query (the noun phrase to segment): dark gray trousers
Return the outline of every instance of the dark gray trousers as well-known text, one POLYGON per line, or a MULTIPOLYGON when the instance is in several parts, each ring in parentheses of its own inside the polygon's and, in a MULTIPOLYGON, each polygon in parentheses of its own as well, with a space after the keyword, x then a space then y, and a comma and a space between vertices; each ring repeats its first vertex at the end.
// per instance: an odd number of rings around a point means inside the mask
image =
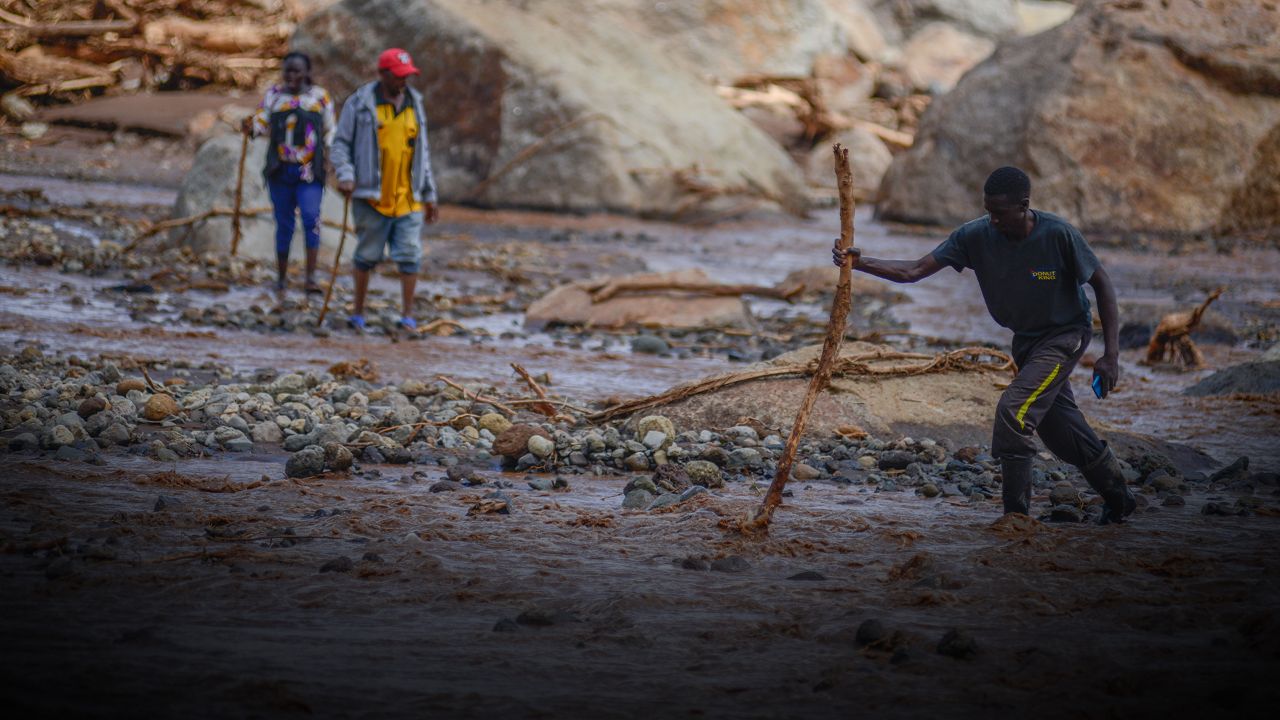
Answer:
POLYGON ((1050 451, 1064 461, 1082 469, 1105 452, 1105 445, 1088 424, 1077 405, 1068 378, 1091 341, 1091 331, 1085 326, 1073 326, 1033 339, 1014 339, 1012 353, 1019 372, 1004 392, 997 406, 992 439, 992 456, 1002 460, 1031 459, 1036 451, 1032 435, 1037 433, 1050 451))

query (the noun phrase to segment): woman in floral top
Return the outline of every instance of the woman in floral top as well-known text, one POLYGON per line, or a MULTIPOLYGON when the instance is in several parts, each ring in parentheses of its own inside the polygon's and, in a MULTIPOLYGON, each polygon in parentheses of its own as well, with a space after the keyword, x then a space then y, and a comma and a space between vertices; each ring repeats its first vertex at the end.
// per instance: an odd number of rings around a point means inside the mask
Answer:
POLYGON ((311 82, 311 62, 307 55, 292 51, 283 60, 282 81, 268 90, 254 115, 246 119, 242 130, 247 134, 269 138, 264 174, 274 209, 278 271, 277 290, 285 290, 289 255, 296 215, 301 214, 306 250, 306 292, 321 292, 314 278, 320 241, 320 212, 326 169, 325 158, 335 130, 334 108, 329 93, 311 82))

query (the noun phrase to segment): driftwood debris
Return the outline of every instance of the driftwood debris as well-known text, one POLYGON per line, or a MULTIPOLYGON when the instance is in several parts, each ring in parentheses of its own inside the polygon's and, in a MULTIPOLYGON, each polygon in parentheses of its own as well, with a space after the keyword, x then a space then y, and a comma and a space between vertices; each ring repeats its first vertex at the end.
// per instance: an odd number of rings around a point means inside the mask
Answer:
POLYGON ((276 70, 300 11, 292 2, 246 2, 242 0, 200 0, 196 2, 168 0, 43 0, 29 3, 0 2, 0 93, 39 99, 43 103, 75 102, 103 92, 114 94, 166 90, 186 90, 209 86, 255 90, 265 75, 276 70))
POLYGON ((1142 364, 1147 365, 1155 365, 1165 362, 1174 362, 1188 369, 1196 369, 1206 366, 1203 355, 1190 338, 1190 334, 1200 323, 1209 306, 1224 292, 1225 287, 1219 287, 1207 296, 1196 309, 1168 314, 1161 319, 1148 345, 1147 352, 1142 364))
POLYGON ((618 279, 604 282, 593 288, 591 298, 593 303, 605 302, 620 294, 629 292, 676 291, 694 294, 718 296, 731 296, 752 295, 783 300, 790 302, 805 290, 804 284, 787 287, 774 287, 751 285, 730 285, 715 283, 699 283, 618 279))
MULTIPOLYGON (((953 371, 1008 370, 1013 367, 1012 359, 1005 353, 985 347, 967 347, 934 355, 893 351, 880 351, 839 358, 831 369, 831 375, 840 377, 861 376, 900 376, 953 371)), ((747 382, 789 376, 813 376, 817 369, 816 363, 778 365, 714 376, 692 384, 679 386, 660 394, 619 403, 591 415, 587 419, 594 423, 600 423, 648 409, 667 405, 691 397, 747 382)))
POLYGON ((794 115, 802 130, 801 141, 813 143, 841 131, 857 127, 873 134, 892 147, 904 150, 912 146, 914 139, 913 133, 888 127, 878 122, 853 117, 830 108, 823 93, 821 84, 816 78, 802 77, 752 75, 735 80, 732 85, 717 86, 717 93, 735 108, 766 107, 794 115))
POLYGON ((513 370, 524 380, 536 397, 536 401, 527 403, 533 410, 550 418, 553 422, 563 419, 573 421, 572 417, 560 413, 554 405, 550 403, 546 392, 524 367, 516 363, 510 363, 513 370))
POLYGON ((437 375, 435 379, 460 392, 467 398, 477 402, 488 404, 508 416, 513 416, 516 414, 514 410, 495 398, 488 397, 476 392, 471 391, 455 381, 444 375, 437 375))
MULTIPOLYGON (((828 385, 837 361, 851 304, 852 263, 847 256, 841 266, 830 318, 822 350, 805 396, 798 411, 773 480, 760 507, 754 517, 743 523, 743 532, 766 533, 774 511, 781 502, 783 489, 788 481, 796 452, 817 395, 828 385)), ((836 246, 843 251, 853 247, 854 231, 854 183, 847 150, 837 143, 833 147, 834 160, 840 201, 840 235, 836 246)))
MULTIPOLYGON (((218 217, 234 216, 235 212, 234 208, 224 208, 216 207, 203 212, 188 216, 153 222, 143 227, 137 236, 125 247, 125 251, 130 251, 134 249, 144 241, 164 231, 196 224, 218 217)), ((244 209, 239 212, 241 217, 253 217, 270 214, 273 210, 269 206, 258 208, 244 209)), ((329 220, 321 220, 322 226, 346 232, 354 232, 348 221, 340 224, 329 220)))

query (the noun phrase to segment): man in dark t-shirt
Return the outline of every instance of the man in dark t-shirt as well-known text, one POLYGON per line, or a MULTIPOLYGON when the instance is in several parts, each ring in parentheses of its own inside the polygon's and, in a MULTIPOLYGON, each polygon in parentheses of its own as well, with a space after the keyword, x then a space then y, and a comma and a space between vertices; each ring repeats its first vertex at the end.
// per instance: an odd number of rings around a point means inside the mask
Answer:
POLYGON ((1136 507, 1114 454, 1096 435, 1077 407, 1068 378, 1092 338, 1090 305, 1082 285, 1093 286, 1103 327, 1105 350, 1094 366, 1094 387, 1101 398, 1112 390, 1118 379, 1118 314, 1114 288, 1109 277, 1079 231, 1060 217, 1029 208, 1030 180, 1023 171, 1012 167, 1002 167, 991 174, 984 187, 984 205, 988 215, 961 226, 933 251, 916 261, 882 260, 861 256, 859 250, 833 250, 837 266, 849 259, 855 269, 896 282, 916 282, 949 265, 958 272, 968 268, 975 272, 988 310, 997 323, 1013 331, 1012 354, 1019 370, 997 405, 991 452, 1001 462, 1004 512, 1029 513, 1034 434, 1038 433, 1048 450, 1077 467, 1105 501, 1101 523, 1120 522, 1136 507))

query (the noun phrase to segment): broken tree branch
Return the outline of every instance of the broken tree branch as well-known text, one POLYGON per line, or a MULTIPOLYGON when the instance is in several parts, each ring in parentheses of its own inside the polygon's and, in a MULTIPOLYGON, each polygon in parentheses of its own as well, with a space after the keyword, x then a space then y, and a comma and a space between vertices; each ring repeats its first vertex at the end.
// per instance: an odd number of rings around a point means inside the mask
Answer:
POLYGON ((1164 316, 1156 328, 1148 345, 1147 352, 1142 364, 1154 365, 1167 361, 1178 362, 1185 367, 1191 369, 1204 367, 1205 363, 1203 355, 1190 338, 1190 334, 1200 323, 1209 306, 1224 292, 1225 287, 1219 287, 1207 296, 1205 300, 1193 310, 1173 313, 1164 316))
POLYGON ((444 375, 437 375, 436 379, 457 390, 462 393, 466 397, 475 401, 488 404, 510 416, 514 416, 517 413, 509 407, 496 399, 487 397, 475 392, 471 391, 444 375))
POLYGON ((571 411, 586 415, 590 414, 592 411, 565 401, 550 399, 518 399, 505 401, 512 406, 522 406, 543 403, 565 408, 571 411))
POLYGON ((106 33, 129 34, 136 29, 138 22, 134 20, 99 20, 69 21, 53 23, 33 23, 25 24, 13 23, 13 27, 0 26, 0 30, 19 30, 28 35, 37 38, 77 38, 108 34, 106 33))
POLYGON ((602 288, 592 293, 592 303, 598 303, 606 301, 621 293, 667 290, 717 296, 729 296, 752 295, 777 299, 790 302, 805 289, 803 284, 783 288, 752 285, 728 285, 710 282, 706 283, 632 280, 620 279, 607 282, 602 288))
MULTIPOLYGON (((781 502, 783 489, 788 481, 796 452, 813 406, 819 393, 828 385, 838 357, 851 304, 852 263, 847 254, 842 264, 824 344, 817 366, 794 422, 782 456, 778 463, 776 473, 761 506, 753 518, 743 524, 744 531, 766 532, 774 510, 781 502)), ((853 246, 854 232, 854 183, 847 150, 838 143, 833 146, 834 161, 840 200, 840 235, 837 246, 840 250, 848 250, 853 246)))
POLYGON ((554 420, 561 418, 572 419, 559 413, 554 406, 546 402, 548 398, 545 391, 530 374, 527 370, 517 363, 510 363, 511 367, 527 384, 541 402, 531 403, 530 406, 536 411, 554 420))
MULTIPOLYGON (((194 224, 213 218, 233 215, 235 209, 227 208, 213 208, 203 212, 188 216, 155 222, 148 225, 123 249, 127 252, 134 249, 143 241, 163 231, 194 224)), ((321 224, 325 227, 347 232, 354 232, 354 228, 345 222, 340 224, 329 220, 322 220, 321 224)), ((254 217, 271 213, 272 209, 267 207, 244 210, 240 213, 242 217, 254 217)))

